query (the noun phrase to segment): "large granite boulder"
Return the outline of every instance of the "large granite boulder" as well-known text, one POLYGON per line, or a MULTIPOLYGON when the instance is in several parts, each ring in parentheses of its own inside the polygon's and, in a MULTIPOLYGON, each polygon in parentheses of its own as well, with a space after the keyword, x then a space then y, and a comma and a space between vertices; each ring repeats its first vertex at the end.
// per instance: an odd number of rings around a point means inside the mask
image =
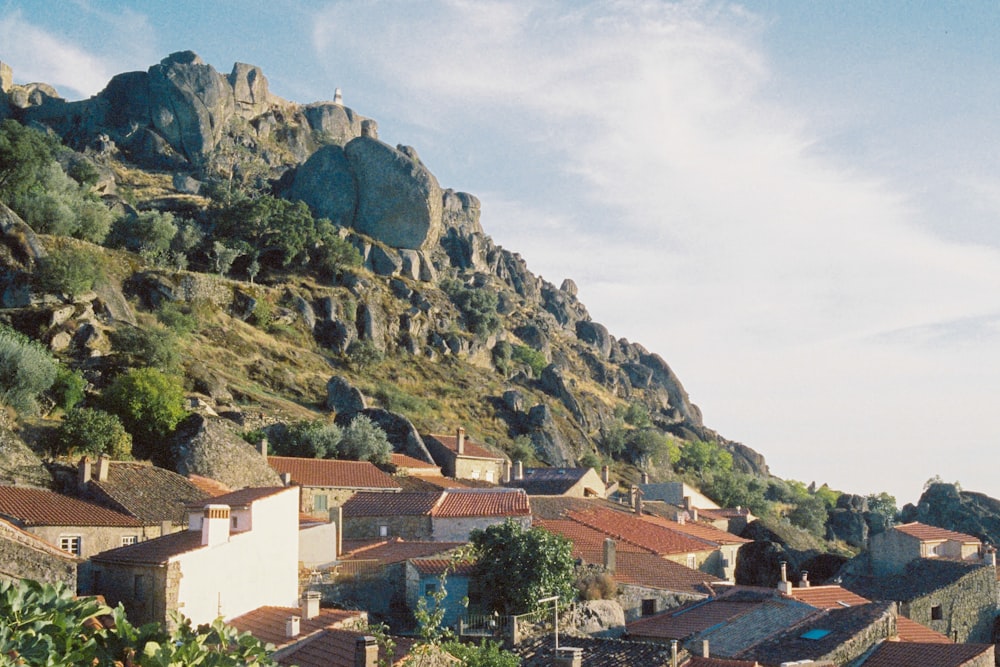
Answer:
POLYGON ((197 474, 214 479, 234 489, 249 487, 280 486, 282 482, 278 474, 269 466, 266 458, 236 433, 232 423, 226 420, 193 414, 178 427, 172 449, 175 470, 182 475, 197 474))
POLYGON ((240 116, 246 118, 253 118, 266 112, 270 106, 272 98, 269 92, 268 81, 259 67, 237 62, 227 79, 232 88, 235 107, 235 112, 240 116))
POLYGON ((0 263, 19 268, 27 268, 33 265, 37 260, 46 255, 44 247, 35 233, 18 215, 0 201, 0 263))
POLYGON ((310 104, 303 107, 302 112, 311 130, 321 135, 324 142, 331 143, 339 146, 343 146, 353 139, 362 136, 362 122, 368 120, 358 114, 351 109, 340 104, 325 102, 310 104))
POLYGON ((335 144, 319 149, 303 164, 296 171, 293 183, 289 192, 289 198, 302 201, 308 205, 317 218, 327 218, 337 225, 347 227, 352 225, 357 204, 357 185, 349 163, 343 149, 335 144))
POLYGON ((362 136, 346 144, 345 153, 358 183, 358 208, 354 223, 354 228, 392 247, 418 250, 433 247, 440 237, 442 229, 442 192, 435 177, 420 161, 412 149, 395 149, 371 137, 362 136))

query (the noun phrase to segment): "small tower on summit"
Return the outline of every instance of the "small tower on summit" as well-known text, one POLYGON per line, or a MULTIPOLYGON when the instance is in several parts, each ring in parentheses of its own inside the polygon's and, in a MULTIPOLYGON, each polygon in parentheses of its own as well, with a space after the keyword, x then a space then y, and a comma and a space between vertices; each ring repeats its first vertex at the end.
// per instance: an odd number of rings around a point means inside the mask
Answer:
POLYGON ((341 105, 342 107, 343 103, 342 96, 342 92, 339 87, 335 89, 334 100, 334 104, 341 105))
POLYGON ((9 92, 13 85, 13 72, 11 66, 4 62, 0 61, 0 92, 9 92))

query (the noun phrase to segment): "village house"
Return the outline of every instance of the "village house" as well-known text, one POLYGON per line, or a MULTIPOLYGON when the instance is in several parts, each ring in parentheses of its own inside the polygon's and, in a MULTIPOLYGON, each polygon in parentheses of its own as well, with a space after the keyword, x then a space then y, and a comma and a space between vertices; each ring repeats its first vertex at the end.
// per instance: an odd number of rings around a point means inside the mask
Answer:
POLYGON ((888 641, 880 644, 873 653, 861 662, 859 667, 911 667, 917 665, 932 665, 936 667, 995 667, 995 650, 993 644, 948 644, 926 643, 905 643, 888 641))
POLYGON ((358 493, 343 505, 343 539, 365 539, 399 537, 408 540, 426 540, 452 542, 465 542, 473 528, 483 529, 511 518, 527 527, 531 524, 530 508, 527 495, 521 489, 450 489, 437 492, 388 494, 358 493))
POLYGON ((504 456, 493 452, 484 446, 467 439, 464 428, 459 427, 454 436, 438 435, 421 435, 429 452, 446 476, 461 479, 470 479, 496 483, 500 483, 509 469, 510 461, 504 456))
POLYGON ((467 613, 476 614, 481 612, 480 604, 481 596, 474 579, 475 563, 467 561, 455 563, 448 557, 418 558, 408 560, 406 564, 405 585, 407 605, 411 611, 416 611, 421 598, 425 599, 429 609, 434 609, 437 604, 443 611, 441 623, 443 627, 457 628, 459 621, 467 613), (438 602, 434 597, 441 589, 441 576, 445 574, 446 584, 445 589, 446 595, 438 602))
POLYGON ((131 621, 136 624, 151 622, 167 623, 169 612, 180 611, 195 624, 209 622, 220 616, 227 620, 264 605, 295 606, 298 598, 298 490, 293 487, 265 487, 239 490, 190 507, 188 530, 102 553, 91 559, 91 578, 86 592, 105 596, 110 604, 123 603, 131 621))
POLYGON ((508 487, 523 489, 529 495, 554 495, 576 497, 607 498, 607 488, 603 478, 592 468, 524 468, 519 460, 514 464, 512 478, 503 484, 508 487))
POLYGON ((384 472, 368 461, 352 461, 328 459, 316 459, 297 457, 267 456, 268 463, 282 478, 285 484, 294 484, 300 488, 300 511, 321 518, 329 518, 331 509, 340 506, 356 493, 398 493, 402 491, 400 484, 390 475, 384 472))
POLYGON ((43 540, 58 547, 66 553, 85 559, 101 552, 137 542, 160 535, 160 525, 146 526, 135 517, 89 502, 41 489, 7 486, 0 486, 0 517, 43 540))
POLYGON ((980 563, 984 562, 984 547, 980 540, 972 536, 916 522, 891 527, 886 531, 870 536, 868 552, 872 573, 876 576, 899 574, 903 572, 908 564, 917 558, 938 558, 980 563))
POLYGON ((426 492, 456 488, 481 488, 495 486, 484 481, 461 479, 443 476, 440 466, 420 460, 404 454, 393 453, 390 462, 395 470, 394 479, 402 486, 404 491, 413 492, 426 492))
POLYGON ((36 536, 3 519, 0 519, 0 580, 10 580, 31 579, 42 583, 63 584, 75 592, 77 585, 77 568, 79 559, 36 536))
POLYGON ((692 508, 688 510, 679 510, 673 520, 646 514, 642 515, 644 520, 657 525, 715 545, 718 550, 717 555, 705 562, 701 569, 728 581, 734 583, 739 547, 752 541, 699 521, 698 509, 692 508))

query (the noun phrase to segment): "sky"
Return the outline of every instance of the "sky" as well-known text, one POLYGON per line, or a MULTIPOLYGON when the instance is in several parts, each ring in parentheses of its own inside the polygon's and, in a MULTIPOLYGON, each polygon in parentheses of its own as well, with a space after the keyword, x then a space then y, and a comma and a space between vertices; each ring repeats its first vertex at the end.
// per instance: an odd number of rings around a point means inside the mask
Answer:
POLYGON ((999 498, 1000 489, 1000 158, 1000 2, 980 1, 701 1, 349 0, 198 1, 0 0, 0 59, 13 67, 15 82, 45 81, 70 100, 94 95, 118 72, 147 69, 173 51, 193 50, 224 74, 238 61, 261 66, 273 93, 300 103, 332 99, 338 86, 348 107, 378 121, 382 141, 413 146, 443 186, 480 197, 483 227, 496 242, 523 255, 530 269, 556 285, 572 277, 594 321, 662 356, 678 375, 709 427, 764 454, 774 475, 861 494, 889 491, 900 504, 917 501, 925 482, 935 476, 999 498))

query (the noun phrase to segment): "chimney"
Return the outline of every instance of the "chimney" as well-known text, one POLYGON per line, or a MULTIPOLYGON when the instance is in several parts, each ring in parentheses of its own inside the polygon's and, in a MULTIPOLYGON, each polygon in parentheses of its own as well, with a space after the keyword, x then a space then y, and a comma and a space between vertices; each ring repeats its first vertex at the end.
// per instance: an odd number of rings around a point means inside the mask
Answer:
POLYGON ((259 442, 257 447, 258 451, 262 457, 266 458, 268 455, 268 441, 266 436, 262 436, 259 442))
POLYGON ((648 472, 642 472, 641 477, 641 483, 644 484, 649 484, 649 477, 648 472))
POLYGON ((678 654, 678 641, 675 639, 670 641, 671 647, 671 667, 679 667, 678 654))
POLYGON ((697 522, 698 520, 698 509, 696 508, 690 508, 691 518, 692 522, 697 522))
POLYGON ((685 510, 689 510, 691 508, 692 502, 691 496, 684 496, 682 501, 683 507, 685 510))
POLYGON ((629 502, 630 506, 634 509, 636 507, 638 499, 638 488, 635 484, 630 487, 630 495, 629 502))
POLYGON ((605 485, 606 486, 610 484, 610 468, 607 464, 602 467, 602 480, 605 485))
POLYGON ((801 578, 800 585, 801 588, 810 588, 810 583, 808 579, 808 570, 803 570, 801 574, 801 578))
POLYGON ((605 538, 603 545, 603 565, 608 571, 612 573, 616 571, 616 543, 614 539, 610 538, 605 538))
POLYGON ((281 481, 284 486, 290 486, 292 480, 290 472, 284 472, 280 474, 281 481))
POLYGON ((201 530, 202 535, 201 546, 214 546, 228 541, 230 532, 230 509, 229 505, 213 504, 208 504, 204 508, 201 530))
POLYGON ((997 553, 996 549, 988 545, 984 551, 984 562, 989 565, 996 567, 997 563, 997 553))
POLYGON ((702 642, 702 651, 701 656, 707 659, 710 657, 709 644, 709 640, 705 639, 702 642))
POLYGON ((319 615, 321 594, 317 591, 305 591, 302 596, 301 605, 302 618, 307 620, 315 618, 319 615))
POLYGON ((582 667, 582 657, 583 649, 575 647, 560 647, 556 650, 552 663, 553 667, 582 667))
POLYGON ((171 520, 167 519, 160 522, 160 536, 168 535, 173 532, 173 523, 171 520))
POLYGON ((643 501, 641 497, 637 494, 637 498, 636 502, 635 511, 636 514, 641 516, 644 510, 643 505, 643 501))
POLYGON ((98 457, 94 474, 98 482, 107 482, 111 458, 103 454, 98 457))
POLYGON ((355 667, 377 667, 379 648, 375 637, 366 635, 357 637, 355 644, 355 658, 354 663, 355 667))
POLYGON ((331 522, 335 524, 336 528, 335 538, 335 549, 334 558, 338 558, 342 553, 343 519, 342 508, 340 505, 329 509, 329 518, 331 522))
POLYGON ((514 478, 517 480, 523 480, 523 462, 519 460, 515 462, 515 469, 514 478))
POLYGON ((83 456, 78 465, 78 487, 80 491, 84 491, 92 476, 91 463, 89 457, 83 456))
POLYGON ((288 638, 292 638, 297 637, 300 633, 300 617, 292 615, 286 619, 285 630, 285 636, 288 638))
POLYGON ((465 429, 462 427, 458 427, 456 434, 456 450, 458 455, 464 455, 465 451, 465 429))
POLYGON ((787 578, 787 562, 782 560, 780 564, 781 570, 781 579, 778 583, 777 589, 783 594, 790 595, 792 587, 787 578))
POLYGON ((688 513, 682 509, 675 514, 675 518, 676 522, 680 525, 684 525, 688 517, 688 513))

